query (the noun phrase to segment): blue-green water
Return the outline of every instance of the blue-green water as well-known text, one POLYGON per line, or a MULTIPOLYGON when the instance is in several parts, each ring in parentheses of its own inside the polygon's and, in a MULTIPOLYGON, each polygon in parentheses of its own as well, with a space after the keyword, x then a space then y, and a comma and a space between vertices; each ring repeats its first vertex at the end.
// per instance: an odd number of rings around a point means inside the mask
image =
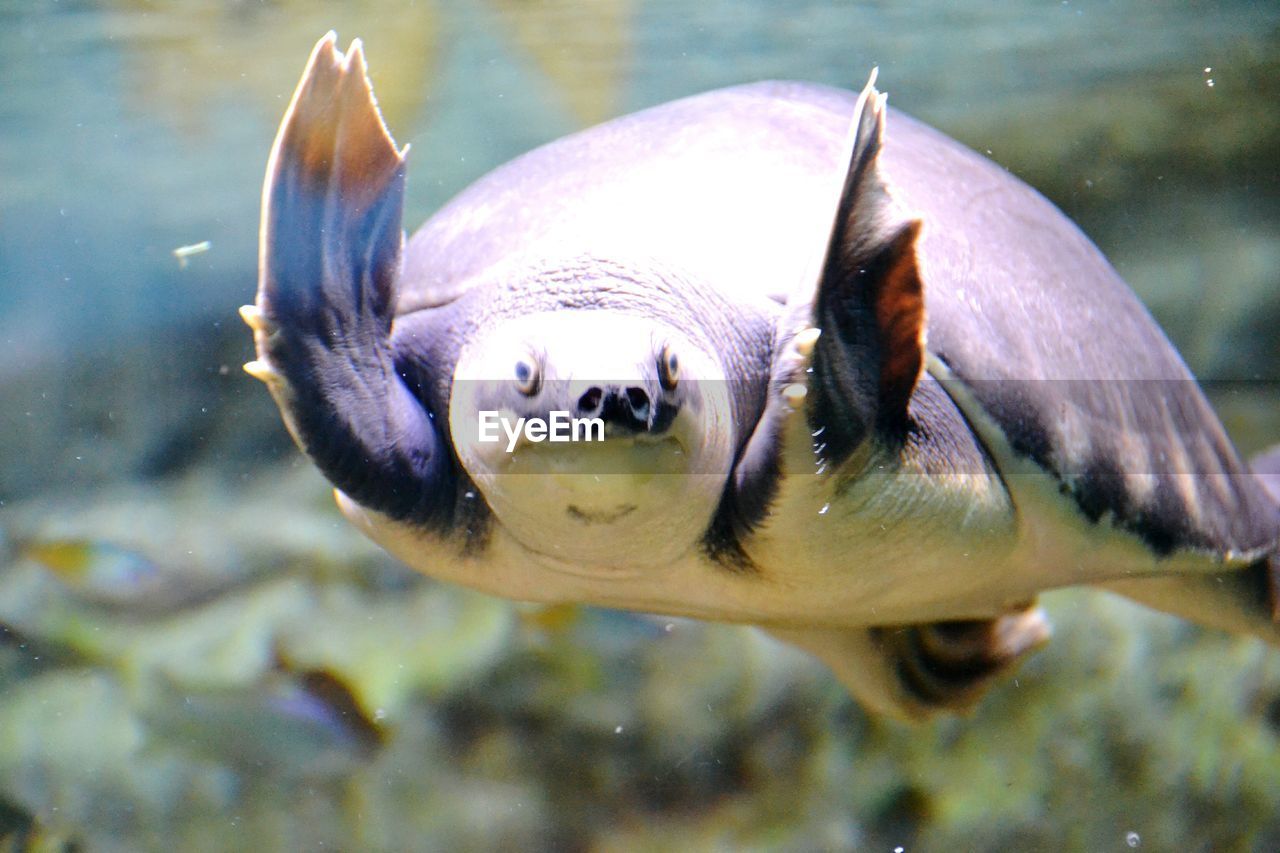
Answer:
POLYGON ((893 104, 955 135, 1037 186, 1080 222, 1146 300, 1201 377, 1237 380, 1214 399, 1242 450, 1255 451, 1280 438, 1280 8, 1268 3, 1016 3, 1001 9, 934 2, 902 3, 443 0, 416 3, 0 2, 0 717, 0 833, 80 840, 91 849, 566 847, 1042 847, 1142 847, 1275 846, 1280 837, 1279 658, 1255 643, 1202 633, 1110 598, 1083 593, 1049 598, 1057 639, 972 717, 909 730, 862 715, 817 665, 748 631, 590 611, 546 614, 459 592, 412 576, 344 527, 319 479, 292 449, 267 394, 239 371, 252 346, 234 311, 254 293, 260 180, 274 130, 313 42, 328 29, 364 39, 378 96, 397 140, 413 144, 406 217, 411 227, 474 178, 525 149, 596 121, 704 89, 772 76, 859 87, 873 65, 893 104), (172 250, 206 241, 210 248, 180 264, 172 250))

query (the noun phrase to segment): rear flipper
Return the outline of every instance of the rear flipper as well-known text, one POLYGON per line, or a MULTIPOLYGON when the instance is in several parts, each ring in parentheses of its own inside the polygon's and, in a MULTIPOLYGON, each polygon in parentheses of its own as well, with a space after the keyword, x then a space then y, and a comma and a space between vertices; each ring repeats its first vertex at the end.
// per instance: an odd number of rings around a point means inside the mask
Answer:
POLYGON ((904 720, 919 721, 941 712, 963 712, 971 709, 997 679, 1007 674, 1028 654, 1049 640, 1050 628, 1040 608, 1033 607, 988 620, 961 620, 894 627, 835 629, 768 629, 774 636, 807 650, 828 665, 854 697, 870 711, 904 720))
MULTIPOLYGON (((1277 518, 1280 518, 1280 445, 1276 445, 1250 459, 1250 468, 1262 487, 1263 491, 1267 493, 1276 507, 1277 518)), ((1273 552, 1268 559, 1266 574, 1272 622, 1280 622, 1280 541, 1278 541, 1273 552)), ((1279 519, 1276 526, 1280 527, 1279 519)))
POLYGON ((1264 490, 1270 497, 1280 513, 1280 445, 1276 445, 1252 458, 1250 462, 1250 469, 1264 490))
POLYGON ((1179 616, 1195 623, 1230 633, 1254 635, 1274 645, 1280 645, 1280 626, 1274 616, 1274 579, 1280 567, 1275 554, 1247 568, 1206 575, 1170 575, 1111 581, 1102 584, 1105 588, 1152 608, 1179 616))
POLYGON ((1104 585, 1111 590, 1148 606, 1180 616, 1196 623, 1228 632, 1253 634, 1274 645, 1280 645, 1280 446, 1275 446, 1250 460, 1250 468, 1261 489, 1275 507, 1274 540, 1269 554, 1261 553, 1255 561, 1236 570, 1206 575, 1174 575, 1108 582, 1104 585))
POLYGON ((403 235, 401 229, 405 163, 379 116, 366 75, 362 48, 357 40, 345 57, 335 49, 333 32, 318 42, 284 119, 269 160, 263 198, 259 282, 256 305, 243 307, 241 314, 254 331, 258 360, 245 365, 248 372, 267 383, 295 440, 337 487, 361 504, 401 520, 428 521, 453 502, 440 487, 448 476, 448 462, 430 417, 397 372, 389 342, 403 235))

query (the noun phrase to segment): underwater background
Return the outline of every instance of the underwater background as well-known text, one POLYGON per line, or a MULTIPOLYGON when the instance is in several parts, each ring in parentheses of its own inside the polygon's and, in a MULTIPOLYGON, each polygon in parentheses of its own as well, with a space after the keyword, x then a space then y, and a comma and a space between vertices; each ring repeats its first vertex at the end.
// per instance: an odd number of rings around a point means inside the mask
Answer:
POLYGON ((528 148, 612 116, 715 87, 764 78, 807 79, 858 89, 874 65, 890 102, 988 154, 1047 195, 1084 227, 1143 298, 1197 373, 1245 456, 1280 440, 1280 4, 1269 2, 1014 2, 1001 4, 623 0, 444 0, 405 2, 0 0, 0 849, 855 849, 1280 849, 1280 651, 1202 630, 1095 591, 1045 595, 1056 638, 968 717, 909 727, 864 715, 818 663, 751 630, 591 609, 518 606, 430 581, 399 566, 340 519, 325 483, 292 446, 266 391, 239 369, 253 351, 235 310, 254 296, 259 197, 267 150, 313 43, 328 29, 364 40, 379 101, 398 143, 412 143, 405 220, 410 229, 477 176, 528 148))

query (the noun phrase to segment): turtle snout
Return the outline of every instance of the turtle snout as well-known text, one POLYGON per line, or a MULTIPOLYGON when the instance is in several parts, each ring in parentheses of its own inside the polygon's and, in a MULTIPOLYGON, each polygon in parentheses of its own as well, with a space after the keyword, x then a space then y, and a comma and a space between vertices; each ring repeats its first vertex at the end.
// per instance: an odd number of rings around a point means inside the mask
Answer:
POLYGON ((651 402, 648 392, 639 386, 592 386, 578 398, 578 416, 585 418, 601 418, 607 427, 625 432, 637 433, 650 431, 651 402))

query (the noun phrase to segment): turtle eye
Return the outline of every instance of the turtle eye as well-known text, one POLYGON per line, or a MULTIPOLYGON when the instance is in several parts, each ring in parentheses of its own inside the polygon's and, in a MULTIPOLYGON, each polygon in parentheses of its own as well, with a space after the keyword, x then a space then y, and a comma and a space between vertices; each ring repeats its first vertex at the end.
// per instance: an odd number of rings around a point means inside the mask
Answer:
POLYGON ((518 390, 526 396, 534 396, 541 388, 541 377, 538 365, 532 357, 523 357, 516 361, 514 367, 514 376, 518 390))
POLYGON ((661 387, 665 390, 672 391, 676 388, 679 378, 679 360, 677 355, 668 343, 663 348, 659 357, 659 375, 661 387))

